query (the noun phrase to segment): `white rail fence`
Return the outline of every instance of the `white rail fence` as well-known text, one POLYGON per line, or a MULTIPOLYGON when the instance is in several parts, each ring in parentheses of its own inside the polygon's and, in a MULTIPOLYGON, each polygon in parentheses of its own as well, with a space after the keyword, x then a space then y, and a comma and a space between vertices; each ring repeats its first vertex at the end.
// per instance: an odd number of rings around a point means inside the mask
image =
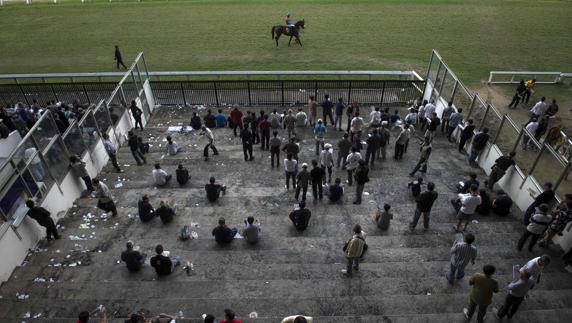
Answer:
POLYGON ((572 78, 572 73, 555 72, 537 71, 491 71, 489 74, 488 84, 518 84, 522 80, 536 79, 536 83, 541 84, 554 84, 561 83, 563 79, 568 78, 572 78))

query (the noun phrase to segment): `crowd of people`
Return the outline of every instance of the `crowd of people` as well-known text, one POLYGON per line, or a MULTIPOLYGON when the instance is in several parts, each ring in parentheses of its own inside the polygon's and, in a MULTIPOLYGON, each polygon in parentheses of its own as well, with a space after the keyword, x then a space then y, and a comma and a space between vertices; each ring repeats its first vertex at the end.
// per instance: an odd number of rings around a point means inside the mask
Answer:
MULTIPOLYGON (((436 102, 416 99, 403 117, 397 109, 391 113, 388 109, 372 108, 368 115, 356 101, 348 105, 340 97, 334 104, 327 94, 321 104, 322 116, 318 116, 318 104, 314 97, 309 98, 307 114, 301 107, 296 114, 290 109, 281 114, 275 110, 270 113, 247 111, 243 113, 238 106, 233 106, 228 117, 220 110, 216 116, 209 110, 202 120, 195 112, 189 125, 204 139, 203 156, 206 162, 210 159, 209 150, 218 155, 214 128, 231 127, 235 137, 240 137, 246 163, 253 160, 253 146, 260 143, 260 150, 269 152, 271 168, 281 167, 280 153, 286 154, 282 162, 286 191, 290 190, 291 183, 296 204, 288 216, 296 230, 302 232, 308 228, 312 214, 306 207, 308 189, 311 185, 312 202, 320 204, 325 194, 331 203, 343 203, 346 190, 341 180, 347 174, 345 185, 355 187, 354 204, 361 204, 365 186, 370 180, 370 168, 376 167, 374 163, 386 163, 390 145, 394 145, 393 159, 400 163, 411 146, 416 146, 418 160, 409 175, 415 179, 408 184, 416 204, 409 226, 410 231, 414 232, 422 215, 425 232, 430 228, 432 208, 439 195, 435 183, 425 180, 434 150, 433 141, 440 135, 454 142, 453 134, 459 127, 459 152, 464 152, 468 145, 468 163, 475 167, 490 138, 486 127, 476 132, 473 120, 463 120, 462 110, 454 108, 451 102, 438 117, 436 102), (312 130, 311 148, 315 156, 312 160, 302 160, 300 143, 307 127, 312 130), (335 145, 326 141, 327 131, 343 132, 335 145), (419 170, 424 176, 415 177, 419 170), (348 124, 343 124, 344 115, 348 124)), ((445 278, 451 285, 463 278, 466 266, 477 259, 476 234, 467 231, 475 217, 489 215, 506 216, 510 214, 513 202, 506 193, 495 186, 515 163, 515 151, 496 160, 487 179, 481 183, 475 173, 469 174, 469 179, 458 182, 456 196, 451 201, 457 220, 452 232, 456 240, 451 250, 451 262, 445 278)), ((553 207, 554 194, 551 183, 546 183, 543 190, 525 212, 523 234, 515 247, 520 251, 529 239, 528 251, 541 239, 541 246, 547 247, 554 236, 561 234, 572 219, 572 195, 567 195, 565 201, 553 207)), ((497 314, 499 318, 514 315, 527 292, 538 282, 543 268, 550 264, 550 256, 544 255, 522 266, 509 286, 506 301, 497 314)), ((469 320, 478 308, 477 321, 482 322, 493 293, 499 292, 498 282, 492 278, 496 268, 492 265, 485 265, 482 273, 476 274, 468 281, 473 287, 465 314, 469 320)), ((245 218, 243 230, 229 227, 222 216, 212 232, 215 242, 221 245, 228 244, 238 238, 255 245, 262 237, 261 222, 253 217, 245 218)), ((97 178, 91 179, 85 170, 85 165, 76 155, 70 158, 70 166, 97 200, 99 208, 116 216, 117 210, 109 188, 97 178)), ((359 263, 367 251, 366 234, 361 224, 354 224, 352 235, 342 250, 348 265, 341 271, 345 277, 352 277, 359 269, 359 263)), ((177 206, 165 199, 159 201, 160 207, 155 210, 148 196, 144 195, 138 203, 139 219, 145 223, 158 216, 165 225, 171 222, 176 214, 177 206)), ((168 254, 160 244, 155 249, 156 255, 148 261, 158 275, 170 275, 181 262, 180 257, 168 254)), ((150 148, 131 130, 128 135, 128 146, 138 166, 147 163, 146 154, 150 148)), ((130 271, 138 271, 143 267, 146 257, 129 242, 121 257, 130 271)), ((393 217, 390 204, 386 203, 373 216, 372 222, 379 230, 387 230, 393 217)), ((205 194, 208 201, 214 204, 228 190, 212 176, 205 185, 205 194)), ((152 171, 153 186, 168 187, 173 177, 157 163, 152 171)), ((104 138, 104 146, 115 169, 122 172, 117 162, 117 148, 108 138, 104 138)), ((165 153, 170 157, 185 152, 169 135, 166 139, 165 153)), ((174 176, 181 187, 190 180, 189 171, 180 163, 174 176)), ((58 237, 53 227, 53 221, 37 220, 48 229, 48 237, 58 237)), ((293 316, 282 321, 295 323, 312 322, 311 317, 293 316)), ((31 203, 30 216, 36 219, 47 217, 31 203)), ((225 319, 219 322, 241 322, 225 310, 225 319)), ((536 110, 531 122, 542 115, 542 111, 536 110)), ((214 317, 206 314, 204 322, 212 322, 214 317)), ((569 251, 565 261, 572 262, 569 251)), ((131 110, 134 119, 138 113, 131 110)))

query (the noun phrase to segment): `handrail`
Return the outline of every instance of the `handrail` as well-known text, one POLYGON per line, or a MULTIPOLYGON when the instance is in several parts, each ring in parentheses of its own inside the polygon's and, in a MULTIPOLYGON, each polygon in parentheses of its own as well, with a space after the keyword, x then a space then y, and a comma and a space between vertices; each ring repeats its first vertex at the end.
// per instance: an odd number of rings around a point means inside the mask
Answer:
MULTIPOLYGON (((149 72, 149 76, 213 76, 262 75, 378 75, 401 76, 408 76, 413 77, 418 80, 424 80, 419 74, 414 71, 388 70, 321 70, 299 71, 278 70, 274 71, 268 71, 169 71, 149 72)), ((122 82, 126 76, 124 72, 88 72, 86 73, 57 73, 35 74, 0 74, 0 79, 13 79, 40 78, 44 79, 51 78, 75 78, 106 77, 122 77, 122 82)))
POLYGON ((555 72, 539 71, 490 71, 489 75, 488 84, 517 84, 520 80, 515 78, 515 76, 525 76, 530 75, 536 78, 538 76, 552 76, 553 80, 549 81, 537 80, 536 83, 541 84, 555 84, 560 82, 564 78, 568 78, 572 77, 572 73, 555 72), (497 81, 493 81, 493 77, 497 75, 511 76, 510 80, 497 81))

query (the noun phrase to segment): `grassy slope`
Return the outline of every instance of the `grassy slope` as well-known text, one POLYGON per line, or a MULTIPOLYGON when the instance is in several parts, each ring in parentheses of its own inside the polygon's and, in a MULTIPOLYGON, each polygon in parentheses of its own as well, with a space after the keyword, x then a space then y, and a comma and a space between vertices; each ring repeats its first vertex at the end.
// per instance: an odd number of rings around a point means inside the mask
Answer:
POLYGON ((486 78, 490 70, 530 69, 572 71, 572 35, 572 3, 568 1, 420 1, 307 0, 303 1, 266 0, 223 1, 219 0, 126 2, 93 2, 81 5, 78 1, 59 4, 10 5, 0 8, 1 31, 0 36, 0 73, 106 71, 113 69, 113 44, 120 44, 126 63, 139 51, 144 51, 151 70, 313 69, 415 69, 424 74, 432 47, 437 49, 461 78, 472 84, 486 78), (283 38, 279 49, 275 49, 270 34, 271 25, 281 22, 281 13, 290 8, 297 18, 306 18, 307 27, 303 34, 304 48, 287 48, 283 38))

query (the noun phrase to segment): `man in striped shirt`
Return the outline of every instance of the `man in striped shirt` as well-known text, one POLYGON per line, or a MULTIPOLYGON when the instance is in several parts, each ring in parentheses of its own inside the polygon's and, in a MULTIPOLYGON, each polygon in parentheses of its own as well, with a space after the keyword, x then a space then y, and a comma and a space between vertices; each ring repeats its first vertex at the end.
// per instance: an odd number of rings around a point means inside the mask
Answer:
POLYGON ((456 278, 458 281, 464 277, 464 272, 465 268, 470 260, 474 265, 477 254, 477 250, 476 247, 472 245, 475 239, 474 234, 469 233, 465 235, 463 241, 460 239, 464 237, 462 234, 458 236, 453 245, 451 249, 451 256, 450 267, 446 277, 450 284, 454 284, 456 278))

